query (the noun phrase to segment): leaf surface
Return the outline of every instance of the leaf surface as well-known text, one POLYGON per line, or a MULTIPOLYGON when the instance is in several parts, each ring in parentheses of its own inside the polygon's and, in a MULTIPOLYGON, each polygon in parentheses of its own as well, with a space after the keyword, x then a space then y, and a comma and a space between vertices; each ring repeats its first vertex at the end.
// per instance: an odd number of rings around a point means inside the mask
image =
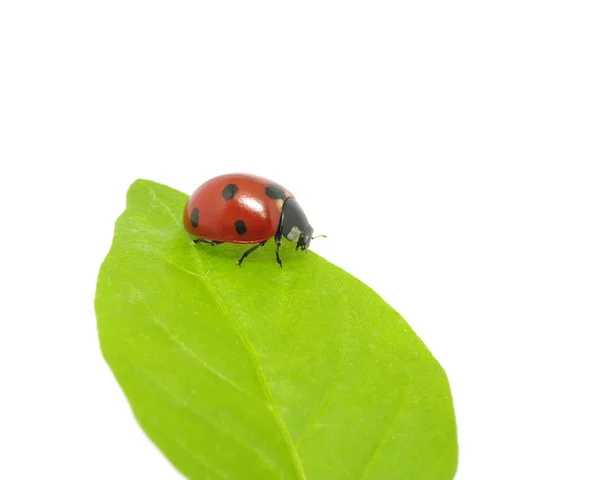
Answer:
POLYGON ((126 210, 117 221, 112 247, 99 272, 95 304, 102 352, 124 391, 142 428, 176 467, 189 478, 208 479, 452 479, 457 465, 456 426, 449 384, 442 368, 401 316, 366 285, 318 255, 297 253, 288 241, 282 248, 283 270, 274 261, 274 241, 249 256, 240 269, 235 263, 247 246, 225 244, 213 247, 203 244, 192 246, 180 220, 187 196, 162 184, 140 179, 129 188, 126 210))

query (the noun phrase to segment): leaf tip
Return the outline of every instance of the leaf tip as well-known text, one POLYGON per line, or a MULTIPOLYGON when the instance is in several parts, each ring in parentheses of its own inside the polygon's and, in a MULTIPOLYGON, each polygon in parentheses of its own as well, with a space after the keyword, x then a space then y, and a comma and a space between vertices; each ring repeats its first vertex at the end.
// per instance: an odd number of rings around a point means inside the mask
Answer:
POLYGON ((149 194, 155 197, 155 192, 162 187, 164 188, 165 186, 157 182, 148 179, 142 178, 138 178, 130 185, 127 191, 126 198, 126 210, 135 203, 135 198, 145 197, 149 195, 149 194))

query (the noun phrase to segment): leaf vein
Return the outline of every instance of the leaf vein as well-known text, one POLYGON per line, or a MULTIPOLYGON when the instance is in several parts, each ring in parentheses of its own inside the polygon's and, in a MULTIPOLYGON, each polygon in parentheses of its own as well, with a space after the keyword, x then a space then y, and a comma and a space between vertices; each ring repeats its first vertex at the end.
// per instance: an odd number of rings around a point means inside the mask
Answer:
MULTIPOLYGON (((322 415, 334 394, 341 384, 341 369, 338 369, 337 376, 316 413, 313 417, 296 443, 296 447, 299 449, 304 441, 316 426, 319 419, 322 415)), ((343 337, 344 342, 344 346, 347 346, 350 327, 350 320, 355 312, 352 308, 343 290, 340 290, 340 294, 344 297, 344 304, 346 305, 345 314, 345 329, 343 337)), ((345 358, 347 352, 345 349, 341 358, 345 358)))
POLYGON ((157 318, 153 313, 149 304, 145 300, 141 300, 149 311, 153 322, 164 330, 170 340, 181 348, 184 352, 190 356, 203 368, 228 384, 246 396, 264 405, 268 406, 264 401, 248 392, 228 377, 215 369, 199 357, 196 354, 192 348, 178 338, 168 329, 166 325, 157 318))
POLYGON ((250 445, 229 430, 224 428, 209 418, 190 406, 187 400, 184 400, 177 396, 153 375, 149 371, 144 368, 134 364, 128 359, 133 366, 141 372, 154 384, 179 404, 183 406, 200 419, 226 435, 230 437, 240 445, 252 452, 261 459, 261 460, 268 468, 270 470, 276 473, 280 473, 275 468, 275 467, 262 451, 250 445))
POLYGON ((221 296, 206 279, 197 274, 195 274, 203 280, 207 288, 212 294, 219 305, 230 321, 232 327, 240 338, 249 355, 251 361, 256 371, 259 382, 269 405, 268 409, 271 413, 281 433, 289 455, 295 470, 297 477, 302 480, 307 480, 298 452, 294 444, 289 431, 275 402, 272 393, 264 375, 254 348, 248 338, 240 328, 236 320, 225 304, 221 296))
MULTIPOLYGON (((218 291, 214 289, 209 281, 196 273, 178 266, 171 262, 175 266, 190 273, 199 277, 213 296, 223 311, 229 319, 232 327, 240 338, 255 368, 259 382, 268 402, 270 406, 268 409, 271 413, 281 433, 296 474, 300 480, 307 480, 300 457, 291 437, 289 430, 280 412, 275 403, 273 395, 264 375, 254 348, 248 338, 240 328, 237 321, 225 304, 218 291)), ((143 183, 152 195, 154 200, 161 204, 171 215, 175 221, 177 225, 181 224, 180 220, 175 216, 167 204, 159 198, 149 185, 143 183)))
POLYGON ((165 208, 165 209, 172 217, 178 225, 181 225, 182 219, 180 218, 178 219, 169 207, 164 201, 160 199, 156 193, 151 187, 148 183, 147 181, 141 181, 140 183, 144 185, 151 195, 153 199, 154 200, 165 208))
POLYGON ((390 423, 385 433, 382 437, 372 455, 366 465, 362 478, 363 480, 367 478, 372 468, 384 445, 388 443, 392 434, 401 418, 405 412, 405 408, 406 404, 401 405, 398 413, 392 423, 390 423))

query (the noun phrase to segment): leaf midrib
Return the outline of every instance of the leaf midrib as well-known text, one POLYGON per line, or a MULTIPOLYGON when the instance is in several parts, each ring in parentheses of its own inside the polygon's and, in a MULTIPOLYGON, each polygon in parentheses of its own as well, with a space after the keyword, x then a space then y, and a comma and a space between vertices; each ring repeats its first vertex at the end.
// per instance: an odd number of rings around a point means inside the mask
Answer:
MULTIPOLYGON (((276 404, 271 390, 265 377, 254 348, 249 340, 240 327, 237 321, 225 304, 221 296, 203 276, 195 274, 205 285, 225 314, 235 332, 239 337, 245 348, 255 369, 260 384, 268 404, 267 410, 270 411, 279 429, 282 436, 297 476, 301 480, 307 480, 301 460, 288 428, 276 404)), ((180 226, 180 222, 168 205, 157 196, 156 193, 146 181, 140 181, 146 187, 155 200, 172 216, 178 226, 180 226)), ((196 257, 201 261, 200 257, 196 257)))

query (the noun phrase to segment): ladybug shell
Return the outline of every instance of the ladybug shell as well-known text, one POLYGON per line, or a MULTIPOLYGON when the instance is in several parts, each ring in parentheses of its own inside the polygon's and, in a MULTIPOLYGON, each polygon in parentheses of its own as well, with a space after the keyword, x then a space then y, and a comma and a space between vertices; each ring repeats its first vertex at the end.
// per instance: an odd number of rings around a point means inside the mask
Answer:
POLYGON ((188 233, 194 236, 213 241, 247 244, 263 242, 273 237, 278 229, 284 200, 294 197, 290 192, 275 182, 265 178, 248 174, 237 173, 219 176, 209 180, 196 189, 190 197, 184 209, 183 218, 184 226, 188 233))

